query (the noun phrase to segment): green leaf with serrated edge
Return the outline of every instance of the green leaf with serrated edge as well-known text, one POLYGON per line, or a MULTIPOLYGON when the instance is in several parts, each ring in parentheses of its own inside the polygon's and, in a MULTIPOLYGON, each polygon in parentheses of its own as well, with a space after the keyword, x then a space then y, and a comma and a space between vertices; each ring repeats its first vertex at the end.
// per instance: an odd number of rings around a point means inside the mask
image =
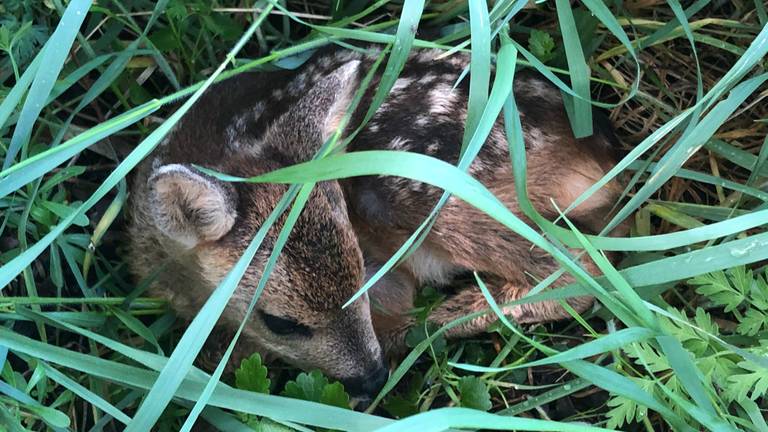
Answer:
POLYGON ((727 379, 729 383, 732 387, 728 391, 734 395, 733 399, 738 401, 748 398, 753 401, 768 394, 768 371, 760 366, 748 361, 738 363, 738 366, 746 371, 745 373, 736 374, 731 376, 727 379))
MULTIPOLYGON (((710 341, 691 326, 683 325, 679 321, 690 322, 690 320, 683 312, 670 307, 668 311, 671 315, 675 316, 680 320, 675 322, 665 317, 659 317, 659 321, 661 326, 667 333, 672 335, 682 342, 685 348, 690 351, 699 356, 703 355, 710 349, 710 341)), ((701 329, 710 334, 719 334, 719 329, 705 310, 698 307, 693 318, 695 327, 701 329)))
POLYGON ((533 29, 528 40, 529 50, 535 55, 544 63, 552 59, 554 55, 555 42, 549 33, 537 29, 533 29))
POLYGON ((460 404, 464 407, 478 409, 484 411, 488 411, 492 406, 492 405, 488 388, 484 381, 478 377, 474 376, 468 376, 460 378, 458 386, 460 395, 460 404))
POLYGON ((323 388, 319 402, 327 405, 336 406, 342 408, 349 408, 350 404, 350 397, 340 382, 333 382, 335 383, 326 384, 323 388))
POLYGON ((768 316, 760 310, 749 308, 740 319, 736 329, 737 333, 747 336, 754 336, 760 332, 763 328, 768 326, 768 316))
POLYGON ((645 368, 648 372, 657 373, 667 371, 672 368, 664 355, 660 355, 654 347, 645 343, 640 343, 632 345, 632 349, 625 350, 629 357, 635 359, 634 363, 639 366, 645 368))
POLYGON ((263 365, 261 357, 259 353, 255 353, 243 360, 238 368, 235 372, 235 384, 237 388, 255 392, 268 394, 270 389, 271 381, 267 376, 268 372, 267 368, 263 365))
POLYGON ((768 310, 768 283, 764 274, 756 276, 755 283, 752 287, 750 299, 752 306, 757 308, 761 310, 768 310))
POLYGON ((323 403, 329 405, 347 408, 349 403, 349 396, 344 390, 342 385, 337 382, 331 384, 325 376, 319 371, 315 370, 308 373, 300 373, 296 379, 287 383, 282 393, 283 396, 309 401, 323 403))
POLYGON ((716 304, 725 308, 725 312, 729 312, 735 309, 743 302, 744 298, 737 290, 733 288, 724 271, 718 271, 701 275, 689 280, 689 284, 697 286, 696 292, 716 304))
POLYGON ((281 394, 285 396, 304 400, 319 401, 322 392, 322 388, 329 382, 320 371, 313 371, 309 373, 300 373, 296 379, 288 382, 281 394))
MULTIPOLYGON (((768 370, 768 359, 764 356, 758 355, 748 350, 743 349, 731 344, 722 338, 715 334, 706 333, 703 329, 696 328, 696 330, 701 332, 710 338, 714 340, 719 344, 748 361, 755 363, 768 370)), ((656 313, 684 325, 692 326, 691 324, 676 317, 665 310, 658 307, 650 303, 647 303, 649 308, 656 313)))
MULTIPOLYGON (((614 396, 607 402, 607 406, 614 407, 605 414, 608 419, 606 427, 613 429, 633 421, 639 421, 647 415, 648 408, 638 404, 632 400, 619 396, 614 396)), ((656 384, 655 380, 631 377, 633 381, 647 392, 652 393, 656 384)))

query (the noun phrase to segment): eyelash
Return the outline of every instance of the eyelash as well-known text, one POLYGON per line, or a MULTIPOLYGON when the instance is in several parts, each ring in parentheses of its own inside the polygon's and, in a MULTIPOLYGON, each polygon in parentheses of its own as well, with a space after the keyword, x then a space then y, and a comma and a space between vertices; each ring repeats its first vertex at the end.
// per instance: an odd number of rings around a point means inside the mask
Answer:
POLYGON ((311 330, 306 326, 289 319, 276 316, 264 312, 260 312, 261 318, 269 330, 278 335, 288 335, 311 336, 311 330))

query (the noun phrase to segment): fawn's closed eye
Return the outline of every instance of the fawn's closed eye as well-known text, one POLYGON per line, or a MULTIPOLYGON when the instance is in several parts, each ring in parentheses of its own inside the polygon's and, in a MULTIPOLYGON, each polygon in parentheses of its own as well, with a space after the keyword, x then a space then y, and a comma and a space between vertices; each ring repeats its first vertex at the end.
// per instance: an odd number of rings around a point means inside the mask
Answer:
POLYGON ((303 336, 311 336, 311 331, 308 327, 293 320, 292 319, 280 317, 266 313, 267 312, 260 311, 260 315, 263 321, 269 330, 278 335, 289 335, 293 334, 303 336))

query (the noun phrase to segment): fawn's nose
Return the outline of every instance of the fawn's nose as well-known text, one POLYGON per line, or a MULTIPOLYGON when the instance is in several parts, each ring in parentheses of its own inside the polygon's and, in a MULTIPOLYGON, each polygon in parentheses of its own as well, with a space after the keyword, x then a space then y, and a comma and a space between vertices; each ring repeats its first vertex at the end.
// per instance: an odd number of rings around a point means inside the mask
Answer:
POLYGON ((350 395, 354 397, 371 398, 375 397, 386 383, 389 376, 389 371, 382 363, 374 369, 363 375, 344 380, 342 382, 345 388, 350 395))

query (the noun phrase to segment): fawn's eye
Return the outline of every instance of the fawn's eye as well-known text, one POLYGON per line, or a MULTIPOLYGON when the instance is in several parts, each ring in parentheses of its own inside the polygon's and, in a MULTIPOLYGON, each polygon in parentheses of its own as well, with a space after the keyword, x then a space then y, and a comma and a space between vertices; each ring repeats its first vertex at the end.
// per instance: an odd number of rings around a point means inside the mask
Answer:
POLYGON ((291 319, 280 317, 263 312, 260 312, 261 317, 268 329, 278 335, 291 335, 291 334, 303 336, 311 336, 311 330, 306 326, 291 319))

